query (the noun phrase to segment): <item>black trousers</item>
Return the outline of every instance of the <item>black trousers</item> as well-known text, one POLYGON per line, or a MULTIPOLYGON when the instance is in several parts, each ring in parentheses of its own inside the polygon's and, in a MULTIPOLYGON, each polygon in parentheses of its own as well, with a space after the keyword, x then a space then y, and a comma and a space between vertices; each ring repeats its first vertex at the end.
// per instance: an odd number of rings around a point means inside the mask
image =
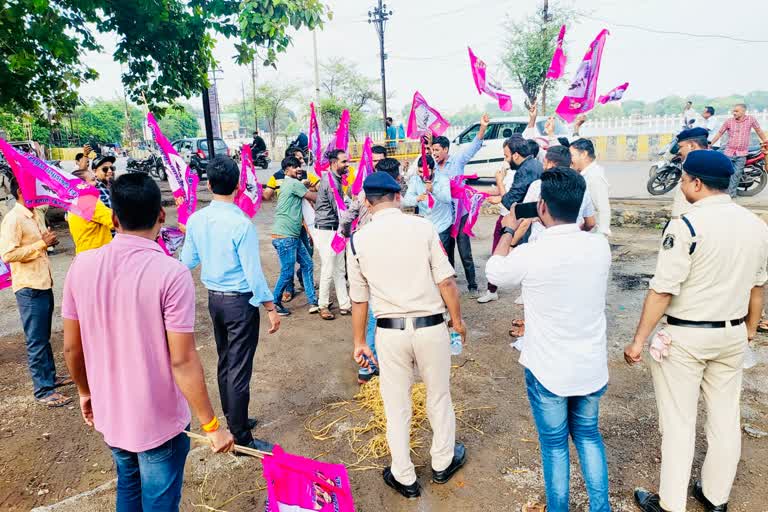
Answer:
POLYGON ((471 244, 469 236, 463 232, 464 226, 468 218, 468 214, 462 217, 459 229, 459 234, 455 240, 451 235, 451 226, 439 234, 441 242, 448 256, 450 264, 455 268, 454 259, 455 246, 458 245, 458 250, 468 285, 469 290, 477 290, 477 286, 475 269, 471 248, 471 244))
POLYGON ((245 294, 230 296, 209 292, 209 311, 212 321, 218 356, 217 376, 222 408, 227 420, 228 426, 237 444, 246 445, 254 439, 248 427, 248 414, 250 395, 250 383, 253 367, 253 360, 258 343, 260 320, 258 308, 248 303, 253 294, 245 294))

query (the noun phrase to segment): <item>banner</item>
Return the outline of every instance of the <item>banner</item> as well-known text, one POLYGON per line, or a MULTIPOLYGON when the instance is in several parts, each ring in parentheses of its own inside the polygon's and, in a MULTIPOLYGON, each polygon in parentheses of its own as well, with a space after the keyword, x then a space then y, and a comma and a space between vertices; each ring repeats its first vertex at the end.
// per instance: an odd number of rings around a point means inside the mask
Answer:
POLYGON ((253 218, 258 211, 261 205, 262 195, 262 187, 257 178, 256 171, 253 161, 251 146, 247 144, 243 144, 241 151, 241 173, 240 177, 239 190, 235 198, 235 203, 248 217, 253 218))
POLYGON ((183 244, 185 237, 185 233, 178 228, 167 226, 161 227, 157 242, 168 256, 173 256, 183 244))
POLYGON ((355 512, 354 504, 347 470, 343 464, 332 464, 302 457, 284 452, 280 446, 276 444, 270 456, 262 458, 263 474, 267 484, 267 504, 264 512, 355 512))
POLYGON ((438 111, 428 105, 426 101, 420 93, 416 91, 413 97, 412 108, 409 117, 407 134, 408 138, 416 139, 425 134, 428 129, 430 130, 435 137, 442 135, 446 131, 450 124, 438 111))
POLYGON ((557 107, 556 112, 562 119, 570 123, 580 114, 588 112, 594 107, 596 96, 596 89, 600 68, 602 53, 609 30, 603 29, 591 44, 580 65, 566 95, 557 107))
POLYGON ((372 161, 372 142, 370 137, 366 137, 362 150, 361 158, 357 170, 356 176, 351 188, 352 195, 356 197, 363 189, 363 181, 374 172, 374 169, 372 161))
POLYGON ((31 154, 22 154, 0 137, 0 149, 11 168, 19 185, 26 207, 31 208, 48 205, 64 209, 73 213, 88 221, 92 219, 99 196, 98 190, 72 174, 59 168, 53 166, 31 154))
POLYGON ((613 89, 606 94, 599 97, 598 101, 602 104, 605 104, 611 101, 616 101, 622 99, 624 94, 630 84, 627 82, 613 89))
POLYGON ((335 149, 339 149, 346 152, 348 150, 349 132, 350 116, 349 112, 346 108, 342 113, 336 132, 329 143, 326 148, 322 153, 319 162, 319 167, 316 165, 316 170, 321 173, 330 167, 330 163, 327 157, 327 153, 335 149))
POLYGON ((319 127, 315 109, 314 103, 310 103, 310 108, 311 112, 308 142, 308 146, 314 157, 314 168, 317 174, 321 172, 319 168, 322 157, 322 150, 319 127))
POLYGON ((498 101, 499 109, 503 111, 512 111, 512 103, 511 96, 501 90, 500 83, 489 76, 487 67, 484 61, 476 57, 469 46, 468 51, 472 74, 475 84, 479 94, 484 93, 498 101))
POLYGON ((4 289, 12 285, 12 278, 11 273, 10 266, 4 262, 0 258, 0 290, 4 289))
POLYGON ((199 180, 197 173, 193 172, 189 166, 171 145, 167 138, 163 135, 152 113, 147 113, 147 123, 155 141, 159 147, 164 161, 168 182, 174 197, 177 201, 178 217, 178 223, 183 226, 195 210, 197 201, 197 188, 199 180))
POLYGON ((557 45, 552 57, 551 63, 547 73, 546 78, 556 80, 562 77, 564 73, 566 64, 566 55, 564 54, 563 47, 564 36, 566 31, 566 26, 562 25, 558 36, 557 45))

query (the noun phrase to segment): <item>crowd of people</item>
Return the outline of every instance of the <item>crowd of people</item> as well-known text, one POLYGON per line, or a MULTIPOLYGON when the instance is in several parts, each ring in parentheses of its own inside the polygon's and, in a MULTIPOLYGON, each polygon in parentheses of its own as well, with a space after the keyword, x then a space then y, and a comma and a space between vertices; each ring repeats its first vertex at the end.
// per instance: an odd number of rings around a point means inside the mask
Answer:
MULTIPOLYGON (((607 456, 599 427, 599 404, 608 387, 606 297, 611 261, 611 215, 606 173, 597 161, 593 142, 578 135, 579 119, 570 138, 554 137, 554 118, 547 121, 544 134, 536 133, 534 107, 528 129, 503 141, 505 166, 496 174, 496 190, 487 200, 500 208, 485 274, 488 286, 481 296, 465 216, 459 219, 450 185, 481 147, 490 119, 484 114, 474 140, 456 153, 446 137, 425 134, 425 153, 408 170, 382 146, 372 147, 374 172, 364 180, 361 193, 352 194, 355 171, 345 150, 328 152, 329 169, 319 177, 306 169, 302 147, 291 147, 263 191, 263 200, 276 200, 270 235, 281 269, 272 289, 264 275, 257 227, 235 204, 241 172, 231 157, 216 157, 206 167, 211 203, 190 216, 178 259, 167 256, 156 241, 166 217, 157 183, 142 173, 113 176, 114 157, 78 158, 76 175, 99 189, 100 199, 91 221, 67 214, 77 256, 69 268, 63 291, 64 353, 70 376, 57 373, 50 341, 54 296, 49 251, 59 240, 26 206, 17 182, 9 184, 17 202, 0 227, 0 256, 10 267, 26 343, 35 399, 45 406, 62 406, 72 401, 59 388, 75 384, 84 421, 104 435, 118 472, 117 511, 178 510, 192 413, 217 453, 231 450, 234 443, 269 453, 273 443, 253 436, 257 421, 249 416, 251 376, 260 334, 260 307, 266 311, 269 335, 278 331, 291 313, 287 305, 303 289, 309 313, 334 321, 333 287, 340 316, 351 316, 352 345, 360 384, 379 375, 392 462, 382 474, 385 484, 410 499, 422 492, 410 454, 411 387, 416 366, 427 388, 427 412, 432 429, 431 482, 445 485, 467 461, 468 449, 458 440, 450 388, 450 336, 467 337, 454 257, 457 248, 470 296, 482 304, 499 299, 498 289, 520 289, 525 318, 513 321, 532 414, 539 437, 548 512, 569 511, 570 469, 569 436, 577 449, 591 512, 610 511, 607 456), (218 355, 217 380, 226 428, 213 410, 195 343, 195 286, 190 270, 200 267, 218 355), (316 248, 320 259, 319 289, 315 292, 313 255, 316 248)), ((768 226, 730 199, 728 192, 752 128, 764 139, 758 125, 738 107, 712 140, 729 131, 725 154, 709 149, 709 131, 688 127, 678 137, 684 170, 673 217, 662 235, 658 261, 633 342, 624 350, 627 364, 648 363, 652 373, 662 435, 660 493, 636 489, 635 501, 645 512, 684 511, 694 452, 697 402, 701 392, 708 410, 708 449, 700 480, 693 484, 693 495, 710 511, 725 511, 740 455, 739 402, 744 355, 761 315, 768 254, 768 226), (650 341, 650 357, 641 356, 650 341)), ((528 504, 524 510, 542 510, 542 505, 528 504)))

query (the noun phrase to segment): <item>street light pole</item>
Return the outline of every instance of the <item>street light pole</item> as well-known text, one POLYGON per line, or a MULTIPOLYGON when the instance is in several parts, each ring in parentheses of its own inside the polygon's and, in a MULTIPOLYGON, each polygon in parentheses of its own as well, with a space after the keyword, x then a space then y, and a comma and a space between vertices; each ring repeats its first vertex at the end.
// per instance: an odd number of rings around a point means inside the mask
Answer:
POLYGON ((382 3, 382 0, 378 0, 378 6, 373 8, 373 10, 368 12, 368 22, 374 24, 379 38, 380 59, 381 73, 382 95, 383 118, 385 134, 387 126, 387 96, 386 92, 385 61, 387 56, 384 50, 384 40, 385 26, 386 22, 393 13, 392 11, 387 9, 387 5, 382 3))

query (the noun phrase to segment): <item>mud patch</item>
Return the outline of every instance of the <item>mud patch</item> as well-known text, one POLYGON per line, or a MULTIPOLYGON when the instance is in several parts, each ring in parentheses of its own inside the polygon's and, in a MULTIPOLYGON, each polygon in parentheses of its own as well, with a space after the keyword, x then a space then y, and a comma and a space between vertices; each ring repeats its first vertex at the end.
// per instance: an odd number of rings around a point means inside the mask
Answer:
POLYGON ((625 291, 640 289, 647 289, 650 280, 654 275, 646 273, 630 274, 620 273, 614 272, 612 278, 620 290, 625 291))

